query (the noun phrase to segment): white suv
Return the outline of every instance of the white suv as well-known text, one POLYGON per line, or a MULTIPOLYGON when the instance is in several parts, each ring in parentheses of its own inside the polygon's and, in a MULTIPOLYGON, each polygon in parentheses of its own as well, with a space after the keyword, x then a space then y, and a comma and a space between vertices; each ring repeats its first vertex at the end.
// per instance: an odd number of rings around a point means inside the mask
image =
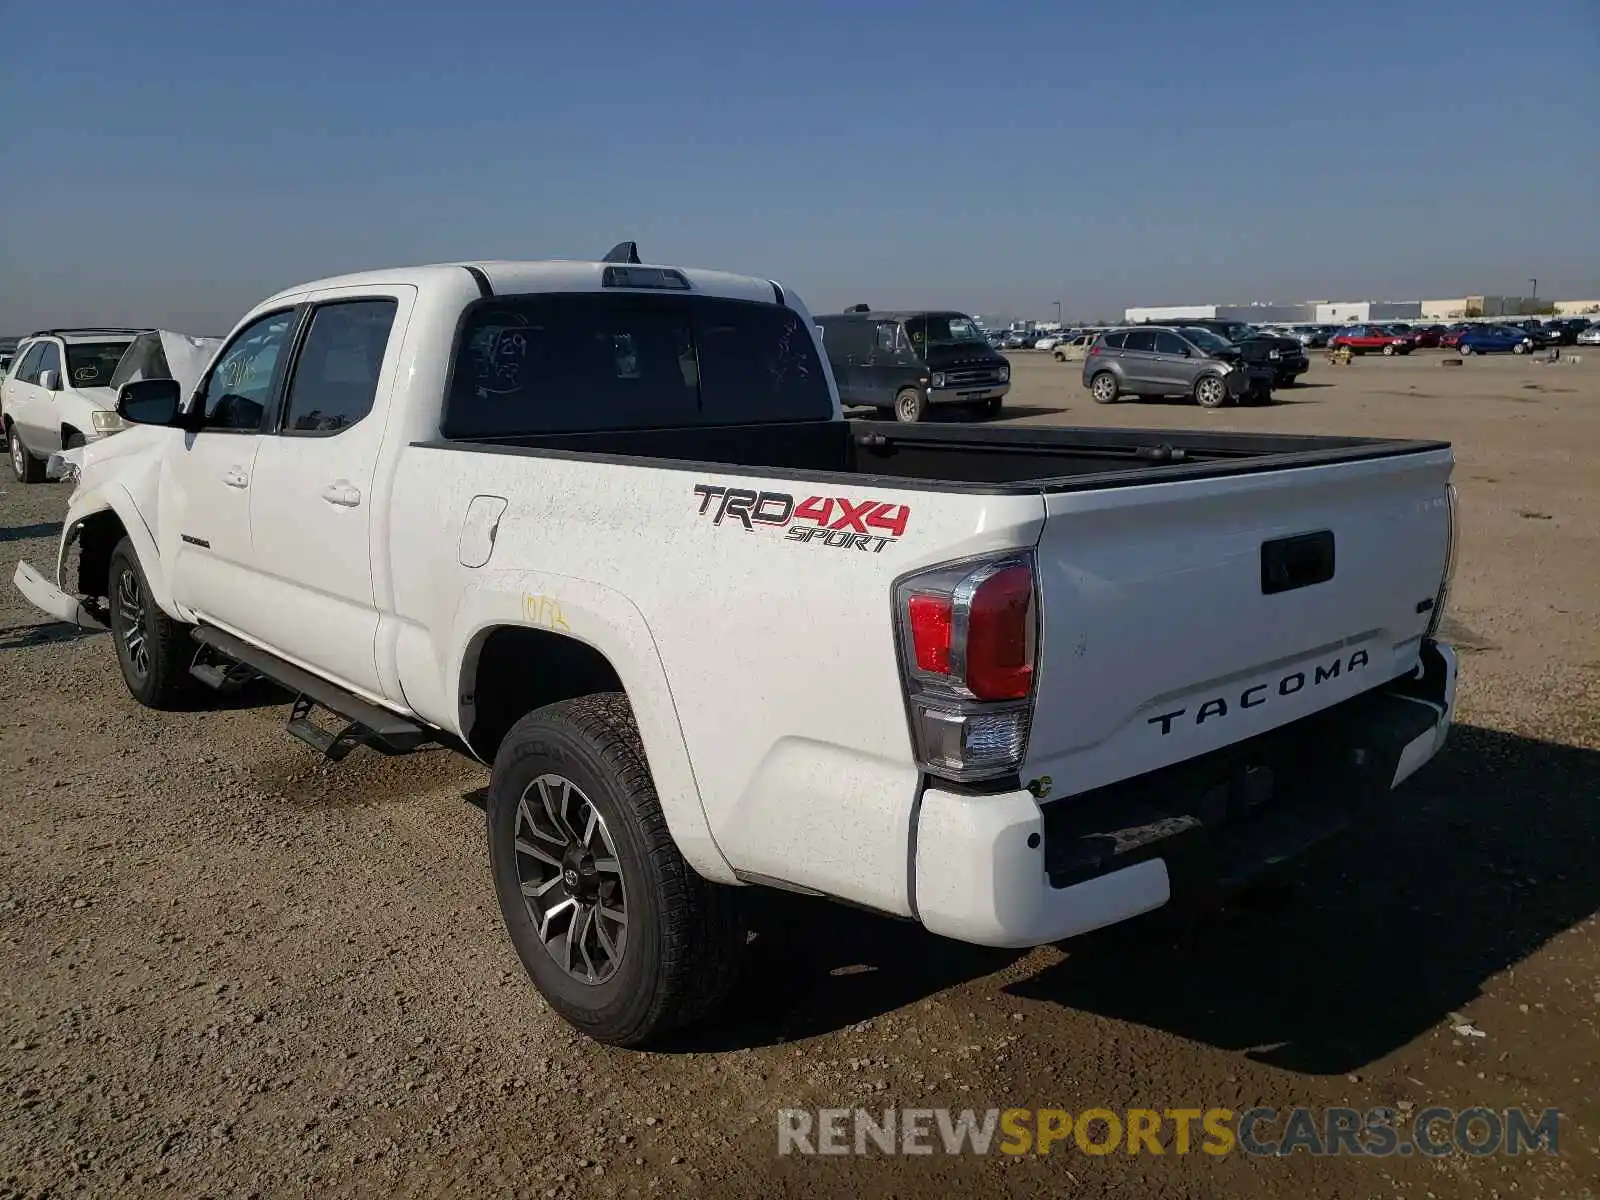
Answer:
POLYGON ((50 454, 90 442, 125 428, 115 410, 116 396, 108 385, 121 358, 141 329, 59 329, 38 332, 20 341, 11 372, 0 383, 0 412, 12 466, 18 480, 28 484, 45 480, 45 463, 50 454))

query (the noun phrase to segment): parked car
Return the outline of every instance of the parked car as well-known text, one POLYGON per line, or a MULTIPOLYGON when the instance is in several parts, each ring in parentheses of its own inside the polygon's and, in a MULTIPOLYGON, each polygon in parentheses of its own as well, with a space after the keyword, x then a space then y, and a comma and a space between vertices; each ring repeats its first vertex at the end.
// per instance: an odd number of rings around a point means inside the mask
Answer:
POLYGON ((1064 332, 1051 332, 1040 337, 1032 343, 1032 349, 1043 351, 1052 350, 1066 336, 1064 332))
POLYGON ((1186 328, 1204 329, 1238 346, 1247 364, 1266 368, 1271 372, 1275 386, 1290 386, 1309 369, 1309 361, 1298 339, 1270 334, 1248 323, 1218 318, 1185 320, 1176 324, 1186 328))
POLYGON ((1031 333, 1024 331, 1010 331, 1005 334, 1001 344, 1003 349, 1026 349, 1031 348, 1034 338, 1031 333))
POLYGON ((1408 336, 1397 334, 1382 326, 1374 325, 1356 325, 1345 329, 1330 339, 1329 344, 1330 348, 1346 347, 1356 354, 1381 353, 1387 356, 1409 354, 1414 345, 1408 336))
POLYGON ((1083 361, 1089 349, 1100 335, 1097 331, 1082 331, 1073 334, 1056 345, 1052 352, 1056 362, 1063 363, 1074 363, 1083 361))
POLYGON ((108 385, 120 359, 140 329, 45 329, 20 340, 13 369, 0 382, 0 415, 12 468, 19 482, 36 483, 46 480, 46 462, 53 453, 118 433, 126 426, 115 410, 116 396, 108 385))
POLYGON ((1248 364, 1240 347, 1201 327, 1142 326, 1103 333, 1086 351, 1081 380, 1098 404, 1111 404, 1124 397, 1137 398, 1189 396, 1206 409, 1247 400, 1270 403, 1272 376, 1270 367, 1248 364))
POLYGON ((1507 352, 1526 354, 1536 348, 1536 343, 1528 331, 1516 326, 1489 324, 1482 324, 1461 333, 1457 339, 1457 347, 1463 355, 1507 352))
MULTIPOLYGON (((1393 791, 1441 749, 1455 711, 1456 654, 1439 640, 1456 544, 1452 452, 1446 443, 1293 435, 1037 427, 949 430, 845 421, 811 316, 794 292, 764 279, 640 264, 630 243, 597 262, 451 264, 372 272, 301 284, 247 313, 188 400, 172 379, 125 384, 118 412, 137 429, 68 453, 77 474, 51 576, 20 563, 16 586, 53 618, 101 628, 134 700, 150 709, 195 708, 194 695, 262 675, 298 695, 288 732, 335 762, 356 744, 400 754, 437 742, 492 764, 486 800, 489 869, 511 945, 548 1004, 588 1037, 637 1046, 707 1016, 728 990, 747 939, 737 887, 779 887, 900 916, 948 938, 989 946, 1040 946, 1207 894, 1336 831, 1365 811, 1393 815, 1393 791), (345 722, 337 735, 308 720, 318 706, 345 722)), ((193 730, 183 722, 112 722, 147 742, 193 730)))
POLYGON ((993 349, 969 316, 951 311, 851 312, 816 317, 824 346, 843 404, 870 407, 903 423, 923 420, 932 406, 962 405, 983 417, 997 417, 1010 387, 1010 361, 993 349))
POLYGON ((1600 345, 1600 321, 1589 325, 1577 333, 1575 339, 1575 344, 1586 345, 1600 345))
POLYGON ((1519 329, 1527 334, 1533 349, 1541 349, 1562 344, 1561 334, 1538 319, 1529 318, 1505 323, 1508 327, 1519 329))
POLYGON ((1446 332, 1446 326, 1437 324, 1419 326, 1413 329, 1415 345, 1419 348, 1438 348, 1441 344, 1441 340, 1446 332))
POLYGON ((1568 318, 1557 318, 1545 323, 1545 330, 1556 339, 1553 344, 1568 345, 1576 344, 1578 336, 1581 332, 1590 326, 1590 319, 1582 317, 1570 317, 1568 318))
POLYGON ((0 377, 8 372, 11 365, 15 358, 19 339, 11 338, 0 339, 0 377))

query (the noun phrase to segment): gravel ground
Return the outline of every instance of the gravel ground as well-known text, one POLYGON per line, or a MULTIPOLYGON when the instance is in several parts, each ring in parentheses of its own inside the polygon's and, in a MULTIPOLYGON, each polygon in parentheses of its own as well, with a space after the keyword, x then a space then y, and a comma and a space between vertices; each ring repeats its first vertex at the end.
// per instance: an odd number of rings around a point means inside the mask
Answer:
MULTIPOLYGON (((1274 409, 1206 412, 1173 403, 1094 407, 1073 368, 1017 354, 1012 420, 1446 437, 1456 444, 1466 540, 1448 627, 1465 653, 1459 724, 1445 753, 1407 787, 1392 813, 1297 864, 1291 881, 1190 928, 1156 918, 1029 954, 982 951, 817 901, 763 897, 747 976, 723 1020, 677 1045, 649 1055, 583 1043, 541 1005, 502 934, 485 860, 481 768, 444 752, 387 760, 361 752, 334 768, 282 734, 287 699, 260 688, 222 710, 164 716, 139 709, 124 692, 107 639, 44 623, 8 586, 0 596, 0 796, 0 1196, 503 1194, 538 1196, 1005 1196, 1594 1197, 1600 1184, 1600 521, 1600 354, 1578 365, 1481 359, 1447 372, 1430 353, 1339 368, 1322 363, 1274 409), (1560 1108, 1560 1156, 1342 1158, 1148 1155, 778 1157, 778 1109, 859 1106, 1130 1108, 1302 1106, 1560 1108)), ((22 486, 0 484, 3 561, 50 562, 66 495, 59 485, 22 486)))

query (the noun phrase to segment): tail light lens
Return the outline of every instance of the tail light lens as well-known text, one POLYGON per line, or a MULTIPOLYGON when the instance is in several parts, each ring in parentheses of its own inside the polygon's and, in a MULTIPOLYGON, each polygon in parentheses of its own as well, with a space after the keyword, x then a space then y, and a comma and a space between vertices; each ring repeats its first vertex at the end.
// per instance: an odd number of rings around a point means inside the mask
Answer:
POLYGON ((970 781, 1012 773, 1021 766, 1031 717, 1038 638, 1038 609, 1032 557, 1011 554, 999 559, 968 561, 919 573, 897 583, 895 603, 910 720, 919 760, 926 771, 958 781, 970 781))

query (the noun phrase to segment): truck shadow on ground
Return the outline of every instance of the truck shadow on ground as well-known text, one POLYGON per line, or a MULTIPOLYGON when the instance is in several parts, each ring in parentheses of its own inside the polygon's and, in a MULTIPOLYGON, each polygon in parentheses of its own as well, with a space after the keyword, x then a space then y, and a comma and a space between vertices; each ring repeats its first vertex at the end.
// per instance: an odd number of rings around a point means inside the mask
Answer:
POLYGON ((0 630, 0 651, 21 649, 70 643, 105 634, 107 630, 86 628, 63 622, 48 621, 0 630))
MULTIPOLYGON (((1264 886, 1206 918, 1184 924, 1159 914, 1064 944, 1066 957, 1021 981, 997 986, 1010 995, 1139 1024, 1295 1072, 1346 1073, 1391 1053, 1475 998, 1484 982, 1600 909, 1600 808, 1600 753, 1458 724, 1444 753, 1398 795, 1393 814, 1358 828, 1289 868, 1293 885, 1264 886)), ((753 918, 761 932, 740 995, 727 1011, 746 1016, 696 1037, 693 1049, 757 1045, 833 1032, 1006 967, 1022 955, 969 947, 935 938, 915 926, 794 897, 763 895, 753 918)))
POLYGON ((12 527, 0 527, 0 543, 6 543, 41 538, 58 538, 62 530, 62 522, 38 523, 12 527))

